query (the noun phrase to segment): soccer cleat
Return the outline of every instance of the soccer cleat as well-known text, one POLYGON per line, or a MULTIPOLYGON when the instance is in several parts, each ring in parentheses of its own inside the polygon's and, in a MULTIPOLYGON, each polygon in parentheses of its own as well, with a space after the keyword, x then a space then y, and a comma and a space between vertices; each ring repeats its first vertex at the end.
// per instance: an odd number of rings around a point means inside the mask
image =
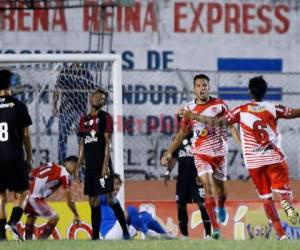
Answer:
POLYGON ((214 231, 211 236, 213 239, 218 240, 221 238, 221 234, 219 230, 214 230, 214 231))
POLYGON ((205 235, 204 238, 204 240, 211 240, 213 238, 209 235, 205 235))
POLYGON ((279 240, 288 240, 288 237, 286 235, 282 235, 279 240))
POLYGON ((24 241, 23 237, 22 237, 17 228, 16 225, 10 224, 9 223, 5 225, 5 229, 8 231, 12 231, 13 232, 13 236, 16 241, 24 241))
POLYGON ((123 240, 130 240, 130 235, 127 233, 123 233, 123 240))
POLYGON ((299 215, 295 210, 289 203, 288 201, 284 200, 282 200, 281 203, 281 205, 285 212, 289 220, 293 225, 297 224, 299 215))
POLYGON ((219 206, 218 211, 218 213, 217 214, 219 222, 223 223, 224 221, 225 223, 227 213, 225 207, 220 208, 219 206))

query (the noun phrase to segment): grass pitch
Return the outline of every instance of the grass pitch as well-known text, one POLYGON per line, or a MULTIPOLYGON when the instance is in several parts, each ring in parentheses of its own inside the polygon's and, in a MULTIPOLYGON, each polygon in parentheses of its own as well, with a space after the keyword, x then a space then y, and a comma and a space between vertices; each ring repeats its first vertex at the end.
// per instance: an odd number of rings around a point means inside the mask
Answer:
POLYGON ((125 250, 129 249, 144 250, 185 250, 183 249, 192 250, 198 250, 202 249, 209 250, 213 249, 224 250, 264 250, 268 249, 273 250, 285 250, 300 249, 300 240, 281 241, 273 240, 247 240, 243 241, 223 240, 217 241, 213 240, 147 240, 143 241, 139 240, 125 241, 121 240, 115 241, 101 241, 79 240, 61 240, 59 241, 50 240, 46 241, 27 241, 19 243, 14 241, 0 242, 0 249, 3 250, 94 250, 98 249, 107 250, 125 250))

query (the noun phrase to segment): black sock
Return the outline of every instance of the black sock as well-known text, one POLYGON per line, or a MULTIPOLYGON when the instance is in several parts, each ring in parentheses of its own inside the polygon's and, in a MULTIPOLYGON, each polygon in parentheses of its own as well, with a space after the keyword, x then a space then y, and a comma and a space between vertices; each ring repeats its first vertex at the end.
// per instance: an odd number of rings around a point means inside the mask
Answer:
POLYGON ((16 225, 20 220, 22 216, 23 212, 23 209, 20 207, 13 207, 9 222, 8 223, 12 225, 16 225))
POLYGON ((178 222, 180 231, 183 236, 188 236, 188 225, 187 227, 188 222, 188 218, 187 209, 186 205, 177 204, 178 214, 178 222))
POLYGON ((199 203, 198 205, 200 210, 203 223, 205 231, 205 235, 211 235, 211 225, 209 216, 204 204, 203 203, 199 203))
POLYGON ((123 231, 123 234, 125 234, 129 235, 125 217, 124 212, 119 202, 114 203, 116 204, 112 204, 110 205, 114 212, 116 217, 120 224, 123 231))
POLYGON ((91 207, 91 214, 92 232, 92 240, 99 239, 99 234, 101 219, 101 207, 99 206, 95 207, 91 207))
POLYGON ((0 240, 6 240, 6 233, 5 226, 7 221, 6 218, 4 219, 0 219, 0 240))

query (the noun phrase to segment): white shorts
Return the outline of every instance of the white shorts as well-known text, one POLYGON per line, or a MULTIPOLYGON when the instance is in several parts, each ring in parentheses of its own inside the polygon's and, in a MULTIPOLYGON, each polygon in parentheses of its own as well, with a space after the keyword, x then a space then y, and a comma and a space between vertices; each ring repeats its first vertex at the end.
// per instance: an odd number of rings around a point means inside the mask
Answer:
MULTIPOLYGON (((123 231, 118 221, 116 221, 114 225, 107 233, 103 238, 106 240, 118 240, 123 239, 123 231)), ((132 226, 129 227, 129 232, 130 238, 134 237, 135 236, 137 232, 135 228, 132 226)))

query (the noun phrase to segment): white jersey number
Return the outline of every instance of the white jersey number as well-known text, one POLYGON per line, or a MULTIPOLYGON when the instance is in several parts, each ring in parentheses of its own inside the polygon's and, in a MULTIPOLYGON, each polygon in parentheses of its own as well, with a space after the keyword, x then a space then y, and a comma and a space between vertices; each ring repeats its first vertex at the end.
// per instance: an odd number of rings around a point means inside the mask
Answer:
POLYGON ((0 122, 0 141, 3 142, 7 141, 8 139, 8 124, 6 122, 2 122, 1 124, 0 122))

